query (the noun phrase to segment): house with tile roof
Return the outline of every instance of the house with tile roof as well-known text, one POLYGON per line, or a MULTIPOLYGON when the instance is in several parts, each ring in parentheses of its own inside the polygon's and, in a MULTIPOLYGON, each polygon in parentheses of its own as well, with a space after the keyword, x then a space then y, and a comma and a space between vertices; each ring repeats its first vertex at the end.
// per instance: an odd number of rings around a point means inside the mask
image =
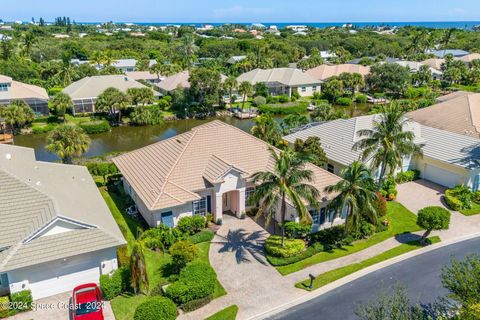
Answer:
POLYGON ((126 243, 117 225, 96 186, 86 167, 36 161, 33 149, 0 144, 0 231, 0 294, 12 293, 24 290, 31 290, 34 300, 72 290, 77 285, 91 282, 98 283, 100 274, 108 274, 117 268, 116 248, 126 243))
MULTIPOLYGON (((73 114, 80 113, 90 113, 95 112, 95 104, 97 97, 107 89, 113 87, 125 93, 131 88, 148 88, 148 87, 133 79, 125 75, 102 75, 98 76, 86 77, 75 82, 63 89, 62 91, 70 96, 74 105, 73 114)), ((160 94, 152 89, 155 97, 159 97, 160 94)))
MULTIPOLYGON (((178 89, 186 89, 190 88, 190 81, 189 83, 190 74, 188 70, 185 70, 165 78, 159 83, 157 85, 160 89, 160 91, 164 93, 168 93, 178 89)), ((223 83, 227 77, 221 73, 221 82, 223 83)))
MULTIPOLYGON (((452 187, 462 184, 478 190, 480 181, 480 139, 464 136, 460 134, 431 127, 411 120, 405 125, 404 130, 412 131, 415 137, 414 142, 422 147, 423 157, 404 158, 401 170, 418 169, 422 178, 446 187, 452 187)), ((375 121, 380 121, 381 116, 377 114, 346 119, 340 119, 327 122, 287 135, 284 139, 293 144, 296 139, 306 140, 310 136, 319 137, 328 159, 327 171, 337 174, 345 167, 361 158, 361 151, 353 151, 352 146, 361 139, 358 134, 359 130, 372 129, 375 121)))
POLYGON ((303 97, 312 96, 316 92, 320 92, 321 88, 321 81, 298 69, 292 68, 275 68, 273 69, 255 69, 240 75, 237 79, 238 83, 246 81, 254 85, 258 83, 262 83, 266 85, 269 91, 272 96, 285 95, 291 96, 293 92, 298 92, 299 95, 303 97))
POLYGON ((434 105, 407 113, 407 117, 417 122, 427 126, 475 138, 480 138, 480 93, 476 93, 459 91, 440 98, 438 103, 434 105))
POLYGON ((314 78, 323 81, 325 81, 335 76, 338 76, 343 73, 356 73, 360 74, 364 77, 370 73, 370 67, 357 64, 348 64, 330 65, 324 64, 311 69, 304 71, 314 78))
MULTIPOLYGON (((273 158, 269 152, 267 143, 237 128, 217 120, 194 128, 187 132, 134 151, 126 153, 112 159, 123 175, 124 188, 135 202, 140 212, 150 226, 156 226, 162 223, 171 226, 176 225, 179 219, 184 216, 214 214, 215 220, 221 219, 224 213, 231 213, 238 217, 250 208, 248 202, 249 195, 254 191, 255 187, 251 180, 252 174, 262 171, 273 170, 273 158)), ((324 188, 339 181, 339 177, 309 163, 308 167, 313 173, 313 185, 322 193, 319 200, 321 209, 312 209, 312 217, 317 227, 321 228, 330 226, 334 219, 332 211, 328 216, 326 207, 333 195, 324 193, 324 188)), ((289 220, 299 219, 293 205, 288 205, 287 216, 289 220)))
POLYGON ((23 100, 32 108, 34 112, 40 115, 48 115, 49 113, 48 103, 49 97, 46 90, 44 88, 37 86, 16 81, 10 77, 2 75, 0 75, 0 106, 7 105, 14 100, 23 100))

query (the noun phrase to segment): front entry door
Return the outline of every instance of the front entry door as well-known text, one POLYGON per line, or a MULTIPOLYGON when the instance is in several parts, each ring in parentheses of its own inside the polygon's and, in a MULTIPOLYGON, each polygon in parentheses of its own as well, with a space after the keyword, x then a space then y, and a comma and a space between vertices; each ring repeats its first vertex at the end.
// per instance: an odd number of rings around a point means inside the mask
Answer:
POLYGON ((229 193, 225 193, 222 195, 223 201, 223 212, 231 210, 230 209, 230 195, 229 193))
POLYGON ((7 294, 9 290, 9 286, 8 277, 6 273, 1 273, 0 276, 0 295, 2 295, 7 294))
POLYGON ((174 223, 172 210, 167 212, 163 212, 161 215, 161 220, 162 224, 163 224, 169 227, 174 227, 174 223))

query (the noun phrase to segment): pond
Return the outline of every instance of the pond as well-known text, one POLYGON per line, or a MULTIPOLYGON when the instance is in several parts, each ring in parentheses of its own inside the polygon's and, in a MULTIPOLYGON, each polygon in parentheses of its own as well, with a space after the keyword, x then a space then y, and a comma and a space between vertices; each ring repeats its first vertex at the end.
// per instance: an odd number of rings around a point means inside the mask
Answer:
MULTIPOLYGON (((93 157, 102 155, 106 153, 116 152, 131 151, 185 132, 196 126, 201 125, 214 119, 207 119, 201 120, 195 119, 170 121, 161 125, 136 127, 130 126, 115 127, 109 132, 99 134, 89 135, 92 141, 89 150, 83 155, 87 157, 93 157)), ((46 141, 46 134, 37 134, 33 135, 20 135, 15 137, 15 144, 21 146, 29 147, 35 149, 37 160, 44 161, 57 161, 58 157, 54 154, 50 153, 45 149, 46 141)), ((241 120, 233 117, 223 117, 218 119, 247 132, 254 126, 254 119, 245 119, 241 120)), ((342 108, 348 116, 365 114, 370 107, 367 105, 361 105, 348 108, 335 106, 336 109, 342 108)), ((280 122, 285 116, 275 116, 275 119, 280 122)))

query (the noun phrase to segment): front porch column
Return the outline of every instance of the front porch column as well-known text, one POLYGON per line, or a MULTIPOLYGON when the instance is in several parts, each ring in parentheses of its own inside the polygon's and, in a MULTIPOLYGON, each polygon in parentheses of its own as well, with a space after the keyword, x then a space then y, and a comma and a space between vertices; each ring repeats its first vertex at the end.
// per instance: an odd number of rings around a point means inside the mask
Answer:
POLYGON ((221 193, 216 193, 215 198, 215 206, 213 211, 215 221, 216 223, 218 219, 222 219, 223 221, 223 198, 221 193))
POLYGON ((244 187, 245 188, 240 188, 238 194, 238 203, 239 213, 237 214, 241 215, 242 213, 246 213, 245 204, 245 194, 246 188, 244 187))

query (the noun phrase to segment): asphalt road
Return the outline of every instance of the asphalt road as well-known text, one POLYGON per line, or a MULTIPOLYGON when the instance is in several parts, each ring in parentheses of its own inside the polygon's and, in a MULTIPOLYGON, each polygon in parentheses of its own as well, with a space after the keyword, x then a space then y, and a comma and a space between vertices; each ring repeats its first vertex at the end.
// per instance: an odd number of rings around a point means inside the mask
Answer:
POLYGON ((274 316, 268 319, 286 320, 295 319, 344 320, 357 319, 354 312, 358 305, 375 299, 379 293, 387 291, 397 284, 401 284, 407 286, 411 300, 423 304, 427 304, 433 302, 439 297, 445 296, 448 292, 442 287, 440 275, 442 266, 449 264, 452 256, 459 259, 470 253, 480 253, 480 238, 475 238, 431 251, 411 258, 374 272, 313 299, 274 316))

